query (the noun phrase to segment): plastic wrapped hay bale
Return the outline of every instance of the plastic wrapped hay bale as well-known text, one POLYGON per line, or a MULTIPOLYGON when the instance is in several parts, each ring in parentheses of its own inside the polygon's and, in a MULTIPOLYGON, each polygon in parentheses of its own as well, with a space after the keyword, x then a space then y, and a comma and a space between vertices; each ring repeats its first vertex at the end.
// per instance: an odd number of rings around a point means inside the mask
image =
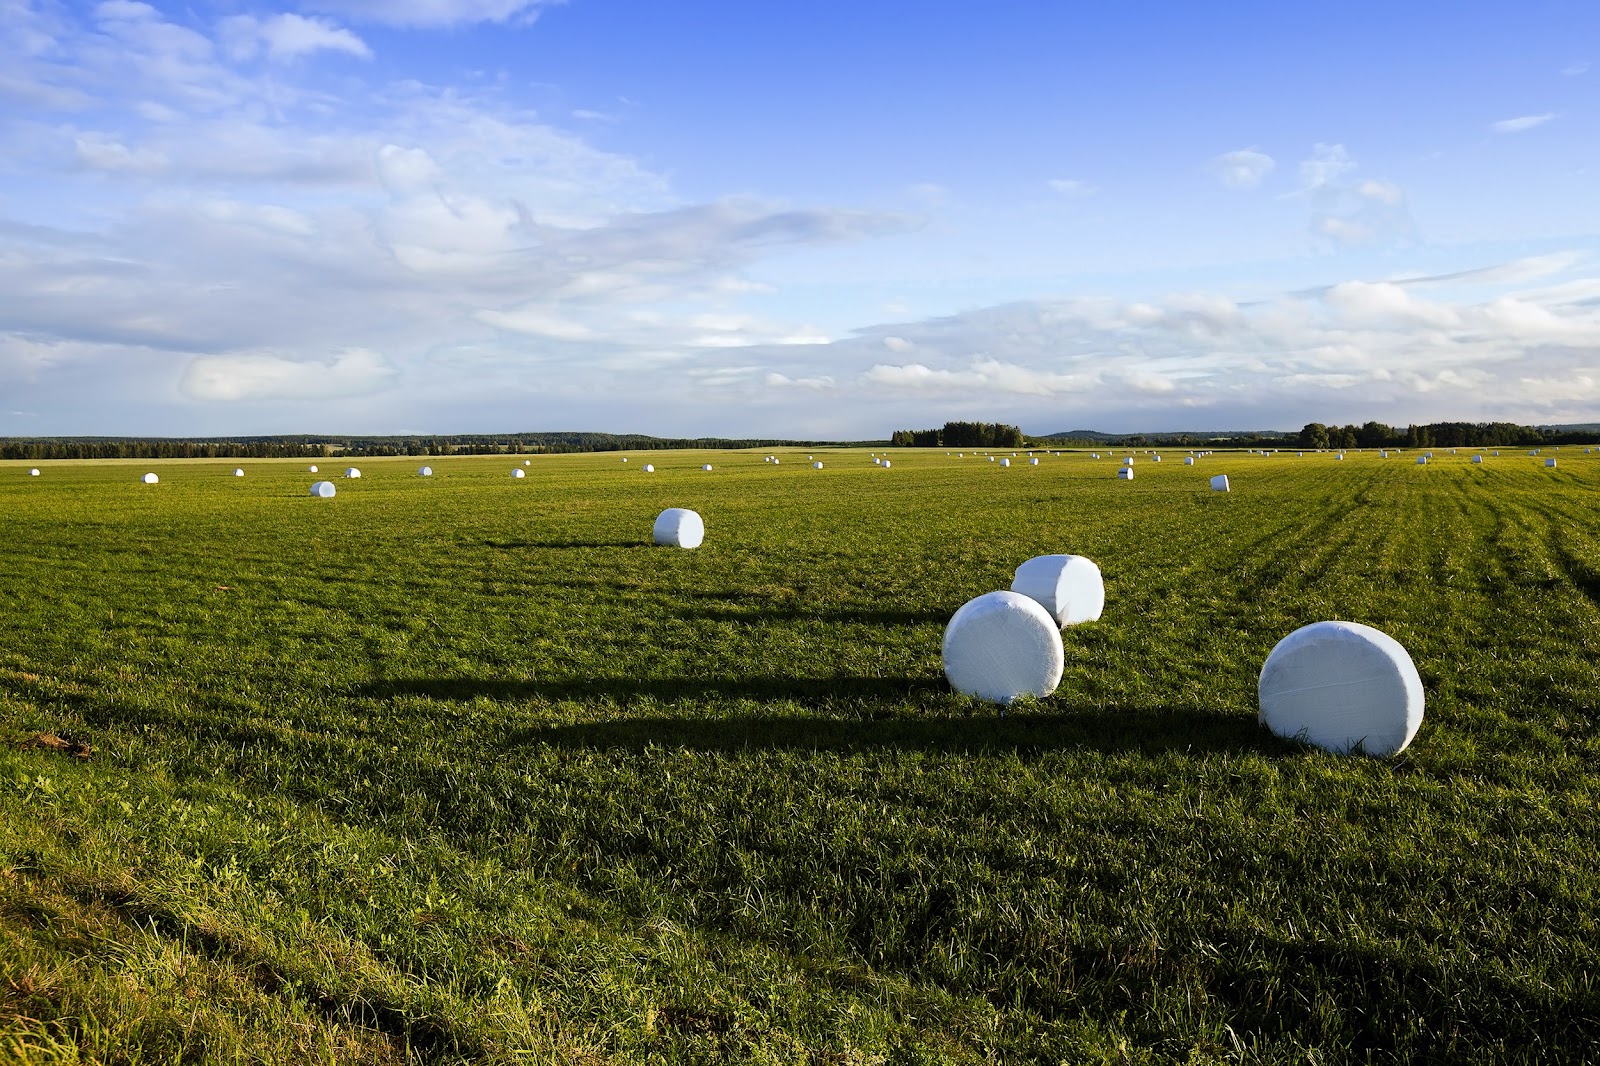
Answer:
POLYGON ((1230 492, 1230 484, 1227 475, 1223 474, 1210 477, 1210 486, 1212 491, 1221 492, 1230 492))
POLYGON ((1557 465, 1557 460, 1554 458, 1547 458, 1544 463, 1545 468, 1555 468, 1557 465))
POLYGON ((1480 455, 1474 455, 1470 461, 1474 464, 1482 464, 1484 458, 1480 455))
POLYGON ((707 472, 711 472, 713 468, 712 464, 707 463, 702 466, 702 471, 707 472))
POLYGON ((516 479, 520 479, 526 476, 524 468, 514 468, 511 473, 511 476, 516 479))
POLYGON ((158 477, 154 472, 144 474, 141 479, 142 483, 147 484, 156 484, 160 481, 158 477))
POLYGON ((1010 467, 1010 458, 1003 458, 999 460, 999 465, 1002 467, 1010 467))
POLYGON ((319 498, 333 498, 336 494, 336 486, 330 481, 319 481, 312 484, 309 495, 319 498))
POLYGON ((1426 465, 1428 460, 1428 456, 1419 456, 1416 461, 1417 465, 1426 465))
POLYGON ((622 457, 621 460, 622 463, 626 463, 629 461, 628 457, 622 457))
POLYGON ((643 472, 650 473, 656 472, 653 464, 646 464, 642 468, 643 472))
POLYGON ((879 458, 873 458, 874 465, 882 466, 883 460, 879 458))
POLYGON ((1059 626, 1041 604, 1016 592, 998 591, 981 595, 963 605, 949 621, 942 641, 942 658, 947 678, 955 691, 999 704, 1009 704, 1022 695, 1047 696, 1059 685, 1064 667, 1064 649, 1059 626))
POLYGON ((245 476, 245 471, 241 468, 235 468, 232 474, 236 477, 241 477, 245 476))
POLYGON ((1124 458, 1124 466, 1131 467, 1135 464, 1132 456, 1124 458))
POLYGON ((1162 461, 1161 456, 1157 455, 1152 455, 1152 462, 1156 462, 1158 463, 1162 461))
POLYGON ((1191 456, 1184 458, 1184 465, 1189 466, 1195 465, 1195 458, 1191 456))
POLYGON ((39 468, 31 468, 28 472, 30 476, 36 477, 41 476, 41 472, 39 468))
POLYGON ((892 466, 892 462, 888 460, 882 460, 882 467, 885 469, 890 469, 892 466))
POLYGON ((360 469, 353 467, 345 469, 344 476, 348 479, 358 479, 362 476, 360 469))
POLYGON ((1037 602, 1062 626, 1098 620, 1103 612, 1105 597, 1103 578, 1097 565, 1087 557, 1065 554, 1032 557, 1016 569, 1011 590, 1037 602))
POLYGON ((771 460, 773 465, 781 465, 780 460, 775 457, 771 460))
POLYGON ((1030 458, 1029 465, 1034 466, 1039 465, 1039 458, 1030 458))
POLYGON ((812 465, 813 469, 820 470, 824 468, 823 462, 819 461, 815 461, 812 465))
POLYGON ((431 477, 433 473, 431 466, 424 466, 419 468, 417 473, 419 477, 431 477))
POLYGON ((531 460, 524 460, 524 467, 531 467, 531 460))
POLYGON ((308 471, 314 473, 318 473, 318 466, 313 464, 309 466, 308 471))
POLYGON ((1131 466, 1118 469, 1117 474, 1118 479, 1125 480, 1132 480, 1134 476, 1134 472, 1131 466))
POLYGON ((704 526, 702 518, 693 510, 682 508, 669 508, 661 513, 656 520, 653 529, 653 538, 656 545, 673 546, 688 549, 696 548, 702 543, 704 536, 704 526))
POLYGON ((1278 736, 1301 740, 1340 755, 1358 750, 1370 755, 1389 756, 1401 751, 1412 741, 1423 719, 1424 695, 1421 679, 1406 649, 1388 635, 1365 624, 1326 620, 1294 630, 1273 648, 1260 673, 1258 692, 1261 723, 1278 736))

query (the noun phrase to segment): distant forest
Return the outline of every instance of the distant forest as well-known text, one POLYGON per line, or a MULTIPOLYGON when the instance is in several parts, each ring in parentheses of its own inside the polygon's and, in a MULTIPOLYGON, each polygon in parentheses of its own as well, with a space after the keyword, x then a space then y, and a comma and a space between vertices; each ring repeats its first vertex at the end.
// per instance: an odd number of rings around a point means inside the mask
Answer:
POLYGON ((522 454, 711 448, 716 449, 764 447, 819 447, 831 442, 768 439, 662 438, 643 435, 589 432, 540 432, 536 433, 405 436, 277 436, 182 439, 90 437, 13 438, 0 441, 0 459, 43 460, 53 459, 172 458, 297 458, 522 454))

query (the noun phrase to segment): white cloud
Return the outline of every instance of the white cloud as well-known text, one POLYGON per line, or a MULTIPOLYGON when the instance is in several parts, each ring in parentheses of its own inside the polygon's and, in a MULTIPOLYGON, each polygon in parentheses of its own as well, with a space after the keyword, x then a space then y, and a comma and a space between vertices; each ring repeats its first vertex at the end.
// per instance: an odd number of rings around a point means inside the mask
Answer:
POLYGON ((1562 69, 1560 73, 1564 76, 1571 77, 1581 76, 1589 71, 1591 65, 1587 62, 1580 62, 1568 66, 1562 69))
POLYGON ((1361 182, 1357 187, 1358 195, 1380 203, 1392 206, 1401 204, 1405 198, 1404 191, 1397 185, 1391 182, 1368 179, 1361 182))
POLYGON ((250 60, 263 52, 273 62, 287 62, 321 51, 341 52, 361 58, 371 58, 372 52, 358 36, 326 19, 289 13, 282 13, 265 18, 246 15, 229 16, 219 23, 219 37, 233 59, 250 60))
POLYGON ((885 347, 891 351, 901 353, 914 349, 915 344, 899 336, 889 335, 882 338, 882 342, 885 347))
POLYGON ((767 386, 773 388, 796 388, 820 391, 835 389, 835 382, 833 378, 825 375, 809 377, 791 378, 777 372, 769 372, 764 379, 767 386))
POLYGON ((1497 121, 1491 124, 1491 129, 1497 134, 1509 134, 1521 132, 1546 124, 1557 117, 1554 113, 1546 113, 1526 115, 1497 121))
POLYGON ((1050 188, 1061 195, 1073 198, 1080 198, 1090 196, 1099 191, 1097 187, 1085 181, 1074 179, 1052 179, 1047 183, 1050 188))
POLYGON ((1302 191, 1314 191, 1330 185, 1355 168, 1356 164, 1342 144, 1327 145, 1320 142, 1314 145, 1312 156, 1300 163, 1300 171, 1302 182, 1302 191))
POLYGON ((74 137, 74 154, 78 163, 88 169, 112 173, 155 175, 167 169, 169 160, 162 152, 146 148, 131 149, 110 135, 97 132, 87 132, 74 137))
POLYGON ((486 22, 526 22, 536 18, 541 8, 557 5, 563 0, 306 0, 305 6, 324 12, 343 15, 354 20, 401 26, 437 28, 486 22))
POLYGON ((1252 147, 1228 152, 1215 157, 1208 164, 1208 168, 1224 186, 1236 189, 1248 189, 1257 187, 1276 166, 1276 162, 1268 155, 1252 147))
POLYGON ((1045 396, 1080 392, 1097 382, 1094 376, 1058 373, 980 357, 963 370, 935 369, 921 363, 873 365, 860 376, 864 384, 908 391, 963 391, 975 389, 994 393, 1045 396))
POLYGON ((364 349, 348 349, 326 363, 298 361, 267 354, 240 354, 198 357, 190 362, 179 385, 184 394, 194 400, 231 402, 275 400, 312 401, 371 394, 393 386, 398 373, 395 367, 378 354, 364 349))

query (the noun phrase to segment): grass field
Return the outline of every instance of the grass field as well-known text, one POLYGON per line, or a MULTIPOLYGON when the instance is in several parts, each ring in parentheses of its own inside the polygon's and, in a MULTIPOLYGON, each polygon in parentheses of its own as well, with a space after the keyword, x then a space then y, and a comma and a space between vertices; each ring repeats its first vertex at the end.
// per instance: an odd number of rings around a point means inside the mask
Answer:
POLYGON ((780 453, 779 468, 754 453, 542 456, 516 481, 508 458, 361 461, 365 476, 316 501, 303 463, 224 461, 0 465, 0 1062, 926 1063, 1600 1061, 1600 458, 1568 447, 1553 471, 1519 450, 1471 467, 1466 450, 1417 467, 1413 455, 1213 455, 1187 469, 1173 456, 1118 483, 1111 458, 1048 457, 1036 468, 903 450, 885 472, 860 452, 780 453), (1273 643, 1300 625, 1333 617, 1377 625, 1408 647, 1427 687, 1426 721, 1410 749, 1395 760, 1335 757, 1275 740, 1256 727, 1255 676, 1273 643), (1104 620, 1066 632, 1067 674, 1054 697, 999 713, 948 691, 938 657, 943 624, 967 598, 1006 586, 1020 561, 1050 551, 1090 555, 1108 582, 1104 620), (695 552, 648 547, 652 517, 667 505, 700 510, 709 532, 695 552), (93 747, 86 760, 29 741, 43 732, 93 747), (1222 471, 1235 491, 1212 495, 1204 479, 1222 471))

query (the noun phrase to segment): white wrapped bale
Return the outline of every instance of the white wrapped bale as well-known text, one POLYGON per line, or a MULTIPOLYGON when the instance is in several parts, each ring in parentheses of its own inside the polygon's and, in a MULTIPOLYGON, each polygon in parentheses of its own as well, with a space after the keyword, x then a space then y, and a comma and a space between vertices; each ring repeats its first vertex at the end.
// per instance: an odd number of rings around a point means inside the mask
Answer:
POLYGON ((1419 456, 1416 461, 1417 465, 1426 465, 1428 460, 1428 456, 1419 456))
POLYGON ((348 479, 359 479, 362 475, 360 469, 353 467, 345 469, 344 476, 348 479))
POLYGON ((1229 492, 1231 488, 1227 474, 1220 474, 1210 477, 1210 487, 1213 492, 1229 492))
POLYGON ((953 689, 964 694, 1004 705, 1024 695, 1047 696, 1059 685, 1064 668, 1064 649, 1059 626, 1041 604, 1013 591, 990 592, 967 602, 954 614, 943 635, 942 654, 945 673, 953 689))
POLYGON ((1152 455, 1152 462, 1160 463, 1162 460, 1161 456, 1157 455, 1152 455))
POLYGON ((1039 465, 1039 459, 1035 457, 1036 458, 1030 458, 1029 465, 1034 466, 1039 465))
POLYGON ((879 458, 873 458, 874 465, 883 465, 883 460, 879 458))
POLYGON ((308 471, 314 473, 318 473, 318 466, 313 464, 308 467, 308 471))
POLYGON ((1124 480, 1132 480, 1134 476, 1134 472, 1132 467, 1123 467, 1117 470, 1117 479, 1124 480))
POLYGON ((30 468, 29 472, 29 476, 37 477, 41 476, 41 472, 39 468, 30 468))
POLYGON ((703 465, 701 469, 705 472, 709 472, 713 471, 713 465, 708 463, 703 465))
POLYGON ((158 477, 154 472, 144 474, 141 479, 142 483, 147 484, 156 484, 160 481, 158 477))
POLYGON ((1424 695, 1421 678, 1405 648, 1387 634, 1368 626, 1350 622, 1324 621, 1300 628, 1282 639, 1271 651, 1260 673, 1258 692, 1261 723, 1278 736, 1300 740, 1342 755, 1359 749, 1369 755, 1388 756, 1400 752, 1412 741, 1423 719, 1424 695))
POLYGON ((813 469, 820 470, 824 468, 824 464, 820 461, 816 461, 812 463, 813 469))
POLYGON ((1484 458, 1480 455, 1473 455, 1471 462, 1474 464, 1482 464, 1484 458))
POLYGON ((423 466, 418 469, 418 477, 430 477, 434 474, 431 466, 423 466))
POLYGON ((312 484, 310 491, 311 496, 319 498, 333 498, 336 494, 336 486, 330 481, 319 481, 312 484))
POLYGON ((649 473, 653 473, 655 470, 653 464, 645 464, 643 467, 643 472, 649 473))
POLYGON ((1001 458, 998 464, 1002 467, 1010 467, 1010 458, 1001 458))
POLYGON ((626 463, 629 461, 628 457, 622 457, 621 460, 622 463, 626 463))
POLYGON ((890 469, 892 466, 892 462, 888 460, 882 460, 882 467, 885 469, 890 469))
POLYGON ((1104 583, 1100 570, 1092 560, 1081 556, 1061 554, 1036 557, 1023 563, 1015 572, 1011 590, 1038 602, 1062 627, 1098 620, 1103 612, 1105 597, 1104 583))
POLYGON ((699 547, 704 537, 704 526, 702 518, 693 510, 682 508, 669 508, 660 514, 654 523, 653 536, 655 544, 690 549, 699 547))
POLYGON ((1554 458, 1547 458, 1544 463, 1545 468, 1555 468, 1557 465, 1557 460, 1554 458))
POLYGON ((771 460, 773 465, 781 465, 780 460, 775 457, 771 460))
POLYGON ((245 476, 245 471, 241 468, 237 468, 233 471, 234 477, 241 477, 245 476))
POLYGON ((1131 468, 1134 464, 1134 460, 1132 456, 1124 458, 1124 465, 1131 468))
POLYGON ((1195 465, 1195 458, 1191 456, 1184 458, 1184 465, 1189 466, 1195 465))
POLYGON ((514 468, 511 472, 511 476, 516 479, 520 479, 526 476, 524 468, 514 468))

